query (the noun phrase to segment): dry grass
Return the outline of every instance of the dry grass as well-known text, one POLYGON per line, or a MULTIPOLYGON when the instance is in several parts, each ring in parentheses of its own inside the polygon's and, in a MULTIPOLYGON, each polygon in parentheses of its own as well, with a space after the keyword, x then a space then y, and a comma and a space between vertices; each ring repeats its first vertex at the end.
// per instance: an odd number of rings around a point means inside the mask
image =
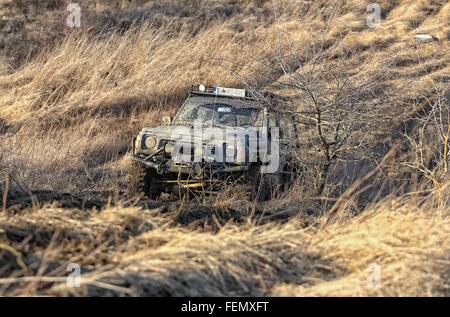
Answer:
MULTIPOLYGON (((245 295, 334 296, 448 296, 450 286, 448 277, 449 257, 450 211, 448 201, 438 207, 433 195, 418 195, 384 200, 366 209, 357 217, 328 220, 328 216, 318 219, 314 225, 306 226, 302 218, 294 218, 284 224, 257 225, 250 219, 239 226, 229 223, 214 232, 202 230, 193 231, 174 223, 174 215, 158 209, 144 211, 137 208, 107 208, 99 212, 61 209, 49 206, 14 216, 0 218, 0 226, 6 233, 6 242, 22 253, 21 257, 27 268, 15 271, 16 279, 0 278, 5 294, 99 295, 114 294, 164 296, 241 296, 245 295), (69 262, 79 263, 85 271, 80 289, 70 289, 65 285, 64 270, 69 262), (370 267, 373 263, 381 266, 381 286, 373 288, 367 286, 371 276, 370 267), (53 283, 47 284, 40 280, 39 271, 53 283)), ((15 256, 3 250, 3 261, 13 260, 15 256)), ((6 265, 6 271, 14 269, 14 261, 6 265)))
MULTIPOLYGON (((238 14, 223 18, 210 20, 206 25, 201 25, 194 19, 183 21, 185 27, 175 28, 181 18, 174 16, 166 24, 159 26, 149 20, 131 27, 123 33, 111 31, 101 36, 86 32, 71 33, 63 37, 58 45, 44 47, 37 56, 9 75, 0 77, 0 116, 11 130, 11 135, 2 136, 1 151, 12 154, 5 164, 12 175, 20 172, 25 186, 31 190, 44 188, 63 191, 92 189, 92 175, 110 175, 115 162, 128 148, 130 138, 143 126, 155 126, 162 115, 175 112, 187 88, 194 82, 263 88, 278 80, 283 81, 282 73, 274 56, 278 49, 285 52, 286 61, 296 68, 291 50, 308 61, 315 47, 325 44, 323 67, 333 68, 336 62, 348 69, 365 66, 360 78, 372 72, 390 57, 400 53, 395 65, 391 67, 380 88, 414 85, 395 107, 390 107, 390 118, 405 119, 412 111, 410 98, 430 95, 429 88, 439 81, 448 81, 449 71, 448 41, 444 34, 450 30, 442 21, 447 21, 449 7, 446 3, 422 1, 421 9, 412 9, 414 14, 405 9, 412 5, 408 1, 386 5, 386 10, 391 10, 379 30, 364 27, 366 2, 351 2, 327 7, 322 13, 328 20, 318 17, 317 11, 320 4, 299 5, 289 1, 277 2, 277 24, 273 24, 274 13, 271 1, 263 2, 243 4, 238 14), (414 45, 413 35, 426 25, 440 41, 424 45, 414 45), (397 31, 397 24, 419 16, 423 22, 418 29, 404 25, 397 31), (46 179, 38 180, 34 175, 42 175, 43 169, 55 182, 46 179), (77 184, 68 187, 60 184, 77 184)), ((380 131, 389 134, 400 122, 386 121, 380 131)), ((101 12, 104 8, 89 2, 89 7, 101 12)), ((166 9, 170 17, 169 7, 181 5, 168 1, 166 9)), ((308 133, 302 143, 309 144, 308 133)))
MULTIPOLYGON (((6 172, 12 176, 8 198, 9 211, 0 214, 0 294, 15 295, 160 295, 223 296, 237 295, 350 296, 449 295, 449 190, 444 183, 438 200, 429 191, 380 199, 367 206, 367 199, 348 197, 356 205, 350 208, 329 209, 336 197, 315 197, 310 191, 311 178, 263 206, 256 206, 232 190, 212 200, 183 204, 159 203, 152 207, 120 201, 120 191, 128 161, 126 156, 131 136, 144 126, 155 126, 162 115, 175 113, 188 87, 196 82, 265 89, 288 95, 293 93, 275 84, 287 80, 276 58, 280 56, 293 72, 315 71, 314 53, 321 47, 320 69, 363 70, 355 81, 373 73, 388 61, 392 63, 381 80, 377 96, 404 88, 401 98, 387 107, 373 139, 370 155, 385 155, 378 148, 390 139, 418 107, 414 100, 434 99, 434 87, 447 88, 450 76, 449 35, 450 4, 446 1, 386 1, 382 3, 383 21, 379 28, 371 29, 365 25, 368 0, 328 1, 277 1, 274 9, 272 1, 209 1, 153 1, 143 4, 139 1, 85 1, 86 23, 78 33, 64 27, 65 3, 48 0, 34 7, 26 1, 0 1, 0 12, 8 22, 0 25, 0 177, 6 172), (68 289, 65 283, 67 263, 79 263, 84 271, 81 289, 68 289), (367 288, 368 266, 374 263, 381 265, 381 288, 367 288), (46 203, 42 196, 44 189, 52 198, 67 193, 80 199, 71 206, 46 203), (414 35, 419 33, 430 33, 439 40, 426 44, 415 43, 414 35), (82 200, 100 199, 100 209, 81 208, 82 200), (31 191, 38 197, 18 207, 11 206, 30 196, 31 191), (23 21, 12 31, 13 21, 23 21)), ((301 141, 307 161, 315 162, 317 153, 307 128, 302 127, 301 141)), ((377 176, 394 191, 400 182, 398 171, 393 178, 377 176)), ((366 174, 367 168, 352 173, 352 180, 366 174)), ((398 155, 391 165, 400 169, 402 156, 398 155)), ((336 174, 349 166, 345 162, 335 167, 336 174)), ((324 84, 335 85, 333 78, 324 84)))

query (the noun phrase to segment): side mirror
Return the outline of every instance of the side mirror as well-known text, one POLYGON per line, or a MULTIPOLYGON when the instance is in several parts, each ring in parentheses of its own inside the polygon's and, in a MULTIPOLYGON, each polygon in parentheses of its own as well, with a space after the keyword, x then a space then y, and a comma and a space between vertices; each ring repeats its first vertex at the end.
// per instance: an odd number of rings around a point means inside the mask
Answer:
POLYGON ((163 125, 170 125, 172 122, 172 117, 168 116, 163 116, 161 121, 163 125))

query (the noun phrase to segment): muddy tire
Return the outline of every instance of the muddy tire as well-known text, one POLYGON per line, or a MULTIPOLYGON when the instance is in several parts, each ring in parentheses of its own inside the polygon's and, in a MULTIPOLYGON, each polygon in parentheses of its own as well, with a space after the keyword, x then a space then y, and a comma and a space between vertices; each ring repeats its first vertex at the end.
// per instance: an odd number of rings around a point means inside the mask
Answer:
POLYGON ((130 166, 128 171, 127 180, 126 197, 131 198, 141 196, 145 196, 151 199, 156 199, 160 196, 161 192, 159 187, 156 182, 157 173, 141 164, 133 161, 130 166))

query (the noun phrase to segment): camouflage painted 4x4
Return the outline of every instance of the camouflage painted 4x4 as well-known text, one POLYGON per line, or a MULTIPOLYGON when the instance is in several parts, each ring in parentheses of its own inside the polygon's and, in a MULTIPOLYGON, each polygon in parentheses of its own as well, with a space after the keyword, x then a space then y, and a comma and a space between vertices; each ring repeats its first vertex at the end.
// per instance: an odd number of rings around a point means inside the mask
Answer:
POLYGON ((143 193, 151 198, 158 198, 161 192, 171 192, 177 194, 190 191, 212 193, 229 180, 236 184, 240 180, 247 184, 253 199, 264 200, 270 198, 272 191, 285 187, 292 178, 294 173, 291 166, 298 143, 295 115, 291 112, 285 110, 283 105, 273 102, 274 98, 256 98, 250 95, 248 91, 241 89, 199 86, 193 86, 175 118, 164 117, 162 126, 154 128, 144 128, 133 141, 132 164, 128 177, 127 195, 132 196, 143 193))

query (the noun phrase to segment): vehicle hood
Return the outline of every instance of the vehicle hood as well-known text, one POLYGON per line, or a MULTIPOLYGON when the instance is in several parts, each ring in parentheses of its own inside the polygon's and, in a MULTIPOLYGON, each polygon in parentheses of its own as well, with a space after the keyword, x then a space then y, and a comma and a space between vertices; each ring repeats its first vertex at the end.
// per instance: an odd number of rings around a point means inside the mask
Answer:
MULTIPOLYGON (((141 135, 150 135, 155 137, 160 140, 178 140, 183 137, 186 138, 193 136, 192 141, 197 142, 202 141, 203 137, 199 135, 194 135, 194 129, 190 127, 186 126, 178 125, 172 125, 170 126, 161 126, 153 128, 145 128, 141 131, 141 135)), ((232 131, 226 131, 228 129, 221 127, 212 127, 224 131, 223 136, 225 137, 221 140, 219 139, 215 139, 211 142, 215 143, 219 143, 231 138, 234 135, 233 130, 244 134, 251 131, 249 128, 237 127, 232 127, 232 131)), ((202 128, 202 136, 204 131, 212 126, 206 126, 202 128)), ((250 138, 255 137, 250 134, 250 138)))

